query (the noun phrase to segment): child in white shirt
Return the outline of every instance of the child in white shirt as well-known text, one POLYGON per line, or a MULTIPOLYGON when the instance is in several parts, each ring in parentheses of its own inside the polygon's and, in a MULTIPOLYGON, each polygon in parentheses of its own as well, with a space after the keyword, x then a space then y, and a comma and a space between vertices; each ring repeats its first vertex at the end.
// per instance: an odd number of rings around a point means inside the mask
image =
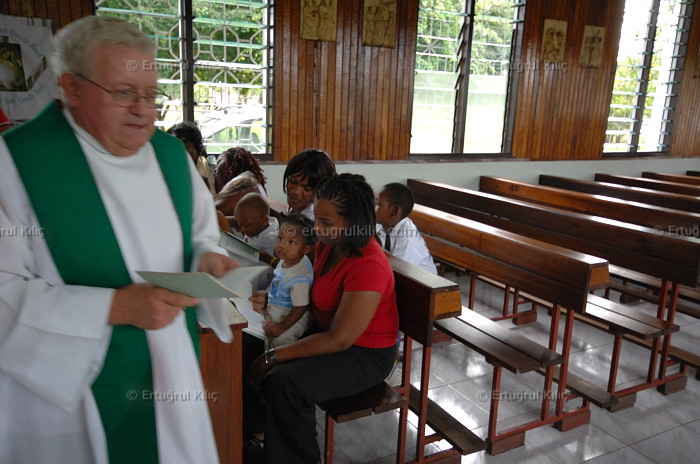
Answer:
POLYGON ((378 192, 376 205, 377 233, 384 249, 393 255, 406 261, 417 265, 437 275, 437 270, 430 253, 421 235, 414 223, 407 216, 412 210, 414 203, 413 191, 407 185, 399 183, 390 183, 383 186, 378 192))
MULTIPOLYGON (((274 253, 275 245, 279 228, 278 222, 276 218, 270 216, 270 207, 266 200, 258 192, 251 192, 244 195, 237 203, 234 210, 234 215, 238 229, 244 236, 244 240, 252 246, 270 256, 274 253)), ((263 261, 270 262, 266 260, 261 257, 263 261)))

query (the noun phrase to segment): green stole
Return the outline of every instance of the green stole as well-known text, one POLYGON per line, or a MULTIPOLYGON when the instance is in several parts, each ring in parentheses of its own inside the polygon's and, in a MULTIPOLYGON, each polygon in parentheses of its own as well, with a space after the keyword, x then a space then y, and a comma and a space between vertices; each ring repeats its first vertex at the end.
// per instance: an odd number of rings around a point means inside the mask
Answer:
MULTIPOLYGON (((54 101, 36 117, 3 135, 27 192, 54 261, 65 284, 109 288, 119 288, 132 283, 107 214, 89 166, 77 139, 58 104, 54 101)), ((128 325, 112 327, 112 335, 102 370, 92 387, 106 435, 110 464, 158 463, 154 393, 150 355, 144 330, 128 325)), ((191 178, 188 167, 189 161, 180 141, 156 129, 151 142, 174 204, 182 230, 184 249, 183 270, 189 270, 192 255, 191 232, 193 203, 191 178)), ((199 342, 194 307, 186 311, 187 326, 199 356, 199 342)))

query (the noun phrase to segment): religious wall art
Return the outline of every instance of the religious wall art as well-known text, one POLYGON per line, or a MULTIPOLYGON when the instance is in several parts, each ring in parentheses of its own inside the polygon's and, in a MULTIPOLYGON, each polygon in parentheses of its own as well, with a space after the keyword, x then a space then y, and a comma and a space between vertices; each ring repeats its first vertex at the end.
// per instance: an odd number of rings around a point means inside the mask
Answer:
POLYGON ((332 42, 336 42, 337 24, 337 0, 301 0, 301 33, 300 31, 301 38, 311 40, 318 40, 332 42))
POLYGON ((0 91, 17 91, 26 92, 28 88, 24 69, 20 44, 3 42, 0 45, 0 91))
POLYGON ((363 45, 394 48, 395 43, 397 7, 397 0, 364 0, 362 41, 363 45))
POLYGON ((584 32, 579 65, 585 68, 600 68, 603 46, 605 28, 588 25, 584 26, 584 32))
POLYGON ((567 23, 568 22, 550 19, 545 19, 544 24, 543 40, 541 54, 542 52, 542 59, 544 63, 562 63, 564 60, 564 53, 567 28, 567 23))
POLYGON ((55 75, 48 65, 48 57, 51 52, 52 40, 52 22, 47 19, 0 15, 0 100, 3 111, 12 122, 22 121, 33 117, 44 108, 47 103, 59 97, 60 93, 55 75))

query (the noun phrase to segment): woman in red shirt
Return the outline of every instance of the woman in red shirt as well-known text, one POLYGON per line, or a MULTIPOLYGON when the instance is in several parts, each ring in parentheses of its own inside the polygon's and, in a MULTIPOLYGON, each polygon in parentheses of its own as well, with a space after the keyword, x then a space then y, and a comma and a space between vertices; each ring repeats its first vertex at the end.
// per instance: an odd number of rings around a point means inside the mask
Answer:
POLYGON ((311 292, 312 313, 320 331, 295 342, 266 352, 253 362, 249 372, 251 381, 256 386, 274 365, 278 367, 262 381, 266 402, 265 441, 264 451, 266 463, 319 463, 320 455, 316 439, 315 405, 332 399, 351 395, 380 383, 389 374, 395 359, 398 328, 398 312, 395 299, 393 272, 375 236, 374 192, 361 175, 341 174, 334 175, 320 185, 316 193, 315 210, 316 215, 315 230, 319 238, 315 253, 314 280, 311 292))

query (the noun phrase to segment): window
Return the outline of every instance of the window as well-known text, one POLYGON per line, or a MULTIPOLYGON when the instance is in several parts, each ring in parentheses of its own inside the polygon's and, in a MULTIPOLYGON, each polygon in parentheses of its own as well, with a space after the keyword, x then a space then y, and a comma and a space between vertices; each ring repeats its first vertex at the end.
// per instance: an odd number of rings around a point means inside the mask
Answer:
POLYGON ((690 21, 692 2, 676 0, 626 0, 625 10, 618 53, 616 72, 603 152, 662 152, 668 150, 682 66, 690 21))
POLYGON ((234 146, 241 146, 255 153, 268 152, 270 128, 267 115, 270 74, 272 29, 270 25, 271 9, 268 1, 204 0, 96 0, 97 14, 120 17, 136 25, 145 33, 157 41, 156 55, 160 89, 170 97, 160 110, 157 125, 165 129, 182 120, 193 120, 201 129, 208 153, 218 153, 234 146))
POLYGON ((411 147, 411 153, 496 153, 509 150, 504 145, 504 133, 513 39, 520 22, 514 20, 524 2, 509 0, 420 0, 411 147))

